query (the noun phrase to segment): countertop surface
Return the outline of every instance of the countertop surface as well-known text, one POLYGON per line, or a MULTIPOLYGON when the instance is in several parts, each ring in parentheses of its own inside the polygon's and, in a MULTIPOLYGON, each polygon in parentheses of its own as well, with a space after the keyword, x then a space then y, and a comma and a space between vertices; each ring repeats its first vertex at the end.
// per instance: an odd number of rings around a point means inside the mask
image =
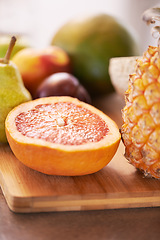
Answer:
POLYGON ((35 239, 33 240, 54 239, 59 240, 63 239, 70 240, 75 239, 79 240, 84 239, 101 240, 105 239, 110 240, 110 239, 115 240, 127 239, 131 240, 135 239, 148 240, 146 239, 155 240, 159 239, 160 233, 160 207, 148 208, 122 209, 102 210, 84 211, 64 212, 34 213, 20 214, 11 212, 8 207, 0 188, 0 240, 10 240, 14 239, 19 240, 26 240, 35 239))

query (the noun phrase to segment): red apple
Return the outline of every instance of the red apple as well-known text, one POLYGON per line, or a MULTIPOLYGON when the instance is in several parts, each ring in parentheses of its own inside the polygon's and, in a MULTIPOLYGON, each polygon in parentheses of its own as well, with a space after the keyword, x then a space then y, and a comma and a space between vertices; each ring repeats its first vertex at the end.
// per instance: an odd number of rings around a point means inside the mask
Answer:
POLYGON ((35 93, 38 87, 45 78, 54 73, 61 72, 66 72, 70 73, 71 72, 70 61, 69 57, 65 51, 58 47, 54 46, 50 46, 45 49, 41 49, 27 48, 20 51, 14 56, 12 60, 17 66, 20 72, 25 86, 30 92, 33 98, 35 97, 35 93))

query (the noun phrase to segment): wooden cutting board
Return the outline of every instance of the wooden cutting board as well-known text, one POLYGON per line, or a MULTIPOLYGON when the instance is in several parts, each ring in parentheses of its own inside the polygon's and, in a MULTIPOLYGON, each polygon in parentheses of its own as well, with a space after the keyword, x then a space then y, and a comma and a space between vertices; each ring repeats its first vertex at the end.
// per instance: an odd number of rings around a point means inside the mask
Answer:
MULTIPOLYGON (((116 154, 109 164, 99 172, 90 175, 75 177, 49 176, 35 171, 25 166, 15 158, 8 145, 0 145, 0 184, 8 205, 11 210, 15 212, 32 212, 63 211, 84 210, 124 208, 160 206, 160 181, 152 178, 146 178, 130 164, 127 161, 124 157, 124 145, 121 143, 116 154)), ((104 98, 96 102, 98 108, 100 108, 115 120, 120 128, 122 123, 121 114, 121 109, 124 103, 118 96, 114 94, 109 97, 104 98)))

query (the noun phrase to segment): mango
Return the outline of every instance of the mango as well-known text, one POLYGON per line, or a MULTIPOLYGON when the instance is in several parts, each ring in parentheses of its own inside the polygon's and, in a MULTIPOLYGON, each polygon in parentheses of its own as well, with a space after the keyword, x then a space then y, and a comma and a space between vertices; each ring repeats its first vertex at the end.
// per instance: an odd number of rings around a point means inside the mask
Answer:
POLYGON ((73 70, 72 74, 79 79, 79 80, 84 86, 92 96, 102 95, 113 91, 113 86, 110 79, 108 70, 110 58, 117 57, 139 55, 139 46, 137 40, 133 35, 129 29, 116 18, 107 14, 95 14, 90 16, 73 19, 62 26, 54 35, 52 40, 51 45, 55 45, 60 47, 66 51, 70 57, 73 70))

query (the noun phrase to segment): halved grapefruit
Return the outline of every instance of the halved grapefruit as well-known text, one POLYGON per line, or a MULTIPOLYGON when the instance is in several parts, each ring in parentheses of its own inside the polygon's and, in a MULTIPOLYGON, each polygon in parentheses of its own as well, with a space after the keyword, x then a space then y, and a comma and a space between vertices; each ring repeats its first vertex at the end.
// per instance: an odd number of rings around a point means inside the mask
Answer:
POLYGON ((22 104, 12 110, 7 116, 5 125, 6 127, 6 133, 9 144, 14 154, 22 163, 31 168, 40 172, 51 175, 57 175, 70 176, 90 174, 98 171, 108 164, 114 155, 118 147, 120 140, 120 135, 119 130, 115 122, 102 112, 94 107, 90 105, 71 97, 45 97, 47 98, 42 98, 22 104))

